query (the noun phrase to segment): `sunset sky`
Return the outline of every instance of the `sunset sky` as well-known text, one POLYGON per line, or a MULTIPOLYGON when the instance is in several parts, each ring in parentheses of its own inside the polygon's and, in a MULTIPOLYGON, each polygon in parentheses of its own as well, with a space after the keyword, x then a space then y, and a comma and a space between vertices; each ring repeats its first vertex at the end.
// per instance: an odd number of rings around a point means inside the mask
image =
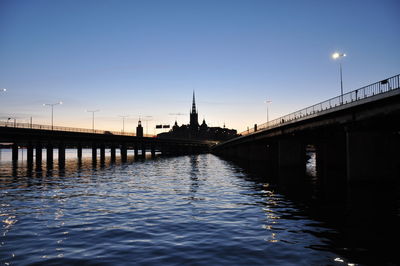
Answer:
POLYGON ((342 60, 344 91, 349 91, 400 73, 400 1, 347 1, 257 1, 253 0, 207 1, 81 1, 42 1, 0 0, 0 88, 6 88, 7 92, 0 92, 0 120, 5 121, 8 117, 16 118, 17 122, 29 122, 31 116, 35 124, 50 124, 50 107, 43 107, 44 103, 63 101, 63 105, 54 107, 54 125, 91 128, 92 114, 85 111, 99 109, 95 116, 95 128, 113 130, 122 130, 122 115, 130 115, 125 122, 125 131, 134 131, 139 116, 148 120, 148 133, 159 133, 153 129, 155 124, 188 123, 193 91, 195 91, 200 120, 205 118, 209 126, 225 126, 241 131, 252 125, 266 122, 266 99, 273 101, 269 106, 270 120, 338 95, 340 91, 339 64, 330 57, 334 51, 346 52, 347 57, 342 60))

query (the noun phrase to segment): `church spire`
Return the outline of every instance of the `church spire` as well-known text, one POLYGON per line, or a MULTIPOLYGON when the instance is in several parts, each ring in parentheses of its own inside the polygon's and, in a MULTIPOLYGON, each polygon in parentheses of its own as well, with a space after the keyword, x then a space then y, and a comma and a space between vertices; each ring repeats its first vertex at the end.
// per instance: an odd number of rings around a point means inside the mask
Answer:
POLYGON ((193 94, 192 109, 192 113, 196 113, 196 109, 195 98, 195 93, 193 90, 193 94))
POLYGON ((193 130, 198 130, 199 125, 198 120, 198 114, 196 108, 195 97, 195 93, 193 90, 193 96, 192 109, 190 113, 190 128, 193 130))

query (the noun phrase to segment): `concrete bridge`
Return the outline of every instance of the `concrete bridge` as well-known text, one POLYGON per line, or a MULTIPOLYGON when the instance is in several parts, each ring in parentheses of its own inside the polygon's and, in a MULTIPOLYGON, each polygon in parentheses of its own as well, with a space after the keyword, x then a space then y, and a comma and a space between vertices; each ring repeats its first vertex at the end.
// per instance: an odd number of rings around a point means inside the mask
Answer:
POLYGON ((316 151, 316 166, 319 183, 325 190, 325 195, 335 194, 338 188, 347 185, 366 183, 384 183, 400 179, 400 76, 397 75, 317 104, 268 122, 259 126, 255 125, 253 129, 241 133, 243 136, 218 144, 211 149, 214 153, 256 165, 272 177, 277 177, 279 182, 285 184, 298 184, 306 169, 306 153, 307 149, 316 151))
POLYGON ((0 143, 10 143, 12 150, 12 157, 13 161, 18 161, 18 149, 25 146, 27 150, 27 158, 28 166, 32 165, 35 159, 36 166, 41 166, 42 162, 42 150, 46 149, 46 157, 47 164, 53 164, 53 153, 54 149, 58 149, 58 162, 60 167, 65 166, 65 152, 66 148, 73 148, 77 150, 77 159, 82 160, 82 148, 88 148, 92 149, 92 159, 95 163, 97 159, 97 152, 100 151, 100 161, 104 162, 106 154, 106 149, 110 149, 111 162, 116 160, 116 150, 119 149, 122 163, 127 160, 127 152, 129 149, 134 150, 135 158, 144 157, 147 149, 154 157, 157 151, 165 155, 175 155, 208 152, 211 143, 204 141, 187 140, 177 139, 162 139, 151 137, 138 137, 128 133, 115 132, 63 127, 54 127, 43 125, 35 125, 24 123, 2 123, 0 126, 0 143))

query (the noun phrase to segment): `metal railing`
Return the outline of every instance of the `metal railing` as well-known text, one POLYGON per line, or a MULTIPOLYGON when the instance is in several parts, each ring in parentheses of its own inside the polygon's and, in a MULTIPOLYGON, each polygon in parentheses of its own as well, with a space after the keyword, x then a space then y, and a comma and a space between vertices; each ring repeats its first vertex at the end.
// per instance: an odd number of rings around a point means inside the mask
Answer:
MULTIPOLYGON (((56 126, 46 125, 37 124, 25 123, 19 123, 7 121, 8 122, 0 121, 0 127, 24 128, 27 129, 37 129, 41 130, 58 131, 70 132, 85 133, 100 134, 111 135, 132 136, 136 136, 136 134, 131 132, 109 131, 103 130, 79 128, 67 127, 56 126)), ((147 137, 154 137, 154 135, 145 134, 142 136, 147 137)))
POLYGON ((367 98, 380 94, 386 93, 396 89, 400 89, 400 74, 395 76, 385 79, 350 92, 344 94, 319 103, 305 108, 262 124, 257 126, 257 129, 253 128, 246 130, 238 134, 247 135, 253 133, 257 131, 269 129, 290 123, 319 113, 330 109, 348 104, 367 98))

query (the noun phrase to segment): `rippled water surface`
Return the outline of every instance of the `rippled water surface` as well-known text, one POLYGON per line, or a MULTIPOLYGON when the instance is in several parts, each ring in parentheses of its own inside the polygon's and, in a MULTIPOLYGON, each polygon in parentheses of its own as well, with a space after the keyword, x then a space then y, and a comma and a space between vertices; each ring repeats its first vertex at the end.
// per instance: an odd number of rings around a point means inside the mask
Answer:
POLYGON ((99 165, 93 166, 90 160, 84 160, 80 166, 75 159, 69 159, 65 170, 59 170, 56 165, 51 169, 31 172, 23 167, 12 167, 11 162, 1 161, 0 183, 1 225, 0 262, 5 265, 50 264, 161 265, 344 265, 352 262, 333 252, 332 240, 338 233, 323 223, 308 217, 302 210, 284 196, 274 192, 268 184, 253 179, 241 168, 210 154, 162 158, 134 162, 99 165))

